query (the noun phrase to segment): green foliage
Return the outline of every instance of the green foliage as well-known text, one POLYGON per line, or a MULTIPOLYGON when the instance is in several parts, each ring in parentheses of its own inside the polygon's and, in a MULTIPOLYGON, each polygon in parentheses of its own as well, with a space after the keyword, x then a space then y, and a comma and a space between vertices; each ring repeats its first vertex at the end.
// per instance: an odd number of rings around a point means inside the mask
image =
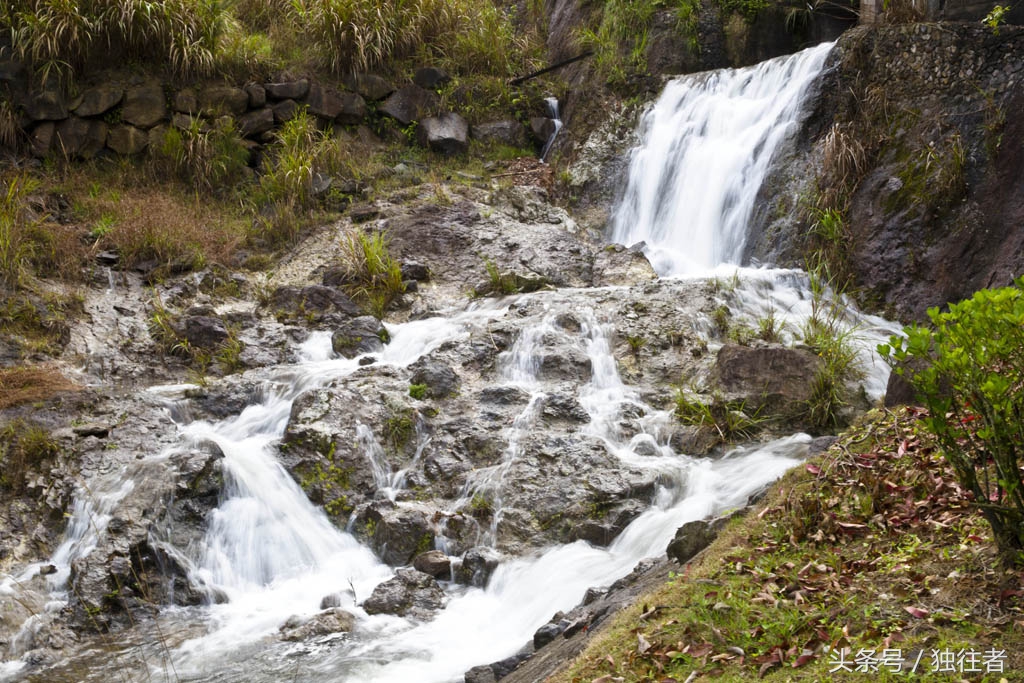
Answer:
POLYGON ((0 486, 16 493, 23 491, 26 483, 25 479, 30 470, 58 455, 60 451, 58 444, 53 440, 48 431, 39 425, 28 423, 20 419, 12 422, 0 432, 0 486))
POLYGON ((165 0, 158 2, 143 0, 95 0, 77 3, 60 0, 10 0, 5 14, 0 14, 0 28, 9 35, 16 53, 35 67, 44 81, 52 74, 68 77, 85 67, 102 61, 107 64, 127 60, 149 61, 166 65, 172 72, 182 76, 211 74, 216 64, 219 41, 226 31, 230 19, 221 0, 165 0))
POLYGON ((7 175, 0 186, 0 285, 13 289, 21 285, 25 277, 29 274, 34 247, 29 235, 32 228, 41 221, 31 213, 26 201, 27 196, 35 190, 39 184, 27 175, 7 175))
POLYGON ((584 28, 576 36, 582 47, 594 51, 597 70, 613 85, 623 84, 631 74, 646 74, 649 32, 654 14, 661 9, 674 9, 676 14, 676 29, 695 53, 700 48, 697 39, 697 16, 699 5, 693 0, 605 0, 600 17, 600 21, 595 28, 584 28))
POLYGON ((751 438, 765 421, 764 417, 759 417, 757 411, 749 415, 744 401, 725 400, 720 394, 713 395, 710 401, 703 401, 698 397, 693 399, 684 389, 678 389, 675 398, 675 416, 682 424, 712 428, 722 441, 727 441, 751 438))
POLYGON ((806 417, 812 426, 819 429, 833 428, 840 424, 840 411, 848 402, 848 385, 863 378, 863 369, 859 366, 856 349, 853 343, 855 331, 842 325, 842 304, 830 295, 830 281, 826 265, 820 260, 808 268, 812 295, 812 312, 800 331, 806 345, 821 358, 822 364, 812 381, 811 396, 806 405, 806 417))
POLYGON ((409 396, 414 399, 421 400, 426 398, 428 386, 425 384, 411 384, 409 388, 409 396))
POLYGON ((769 0, 717 0, 724 13, 739 14, 749 21, 752 21, 760 10, 767 8, 770 4, 769 0))
POLYGON ((757 329, 756 336, 762 340, 771 343, 777 343, 781 341, 781 335, 783 328, 783 322, 776 317, 775 311, 774 307, 770 307, 767 313, 757 321, 757 329))
POLYGON ((953 305, 944 313, 934 308, 928 311, 932 326, 913 325, 904 329, 905 337, 894 336, 888 344, 879 345, 879 352, 914 388, 930 412, 925 425, 936 436, 961 485, 969 491, 991 525, 1000 550, 1006 558, 1024 562, 1024 484, 1020 475, 1024 458, 1024 278, 1017 279, 1012 287, 978 291, 972 298, 953 305))
POLYGON ((411 439, 415 430, 416 412, 412 408, 404 407, 392 407, 392 412, 384 422, 383 435, 386 442, 396 450, 402 449, 411 439))
POLYGON ((341 243, 342 251, 342 264, 345 274, 343 289, 366 308, 368 312, 378 318, 383 318, 389 306, 405 291, 400 264, 389 253, 389 239, 385 233, 369 233, 358 229, 346 234, 341 243))
POLYGON ((1012 7, 997 4, 992 9, 981 21, 991 29, 994 35, 998 35, 1000 27, 1005 21, 1006 17, 1012 7))
POLYGON ((231 117, 221 117, 211 124, 199 117, 189 117, 189 124, 187 128, 168 127, 158 148, 153 151, 157 160, 167 163, 174 172, 203 191, 211 192, 224 185, 229 185, 238 179, 248 163, 249 153, 231 117))
POLYGON ((639 358, 640 350, 646 345, 647 341, 643 336, 637 335, 627 335, 626 341, 629 348, 634 357, 639 358))
POLYGON ((509 18, 491 3, 479 0, 296 0, 290 3, 279 3, 286 21, 294 23, 308 39, 313 52, 321 65, 337 73, 345 73, 374 70, 387 63, 423 52, 432 57, 446 57, 470 69, 508 75, 511 49, 515 42, 509 18))
POLYGON ((891 212, 912 206, 923 214, 942 213, 964 198, 967 192, 966 173, 967 154, 960 134, 956 131, 938 145, 930 144, 911 156, 898 174, 903 186, 887 200, 886 209, 891 212))

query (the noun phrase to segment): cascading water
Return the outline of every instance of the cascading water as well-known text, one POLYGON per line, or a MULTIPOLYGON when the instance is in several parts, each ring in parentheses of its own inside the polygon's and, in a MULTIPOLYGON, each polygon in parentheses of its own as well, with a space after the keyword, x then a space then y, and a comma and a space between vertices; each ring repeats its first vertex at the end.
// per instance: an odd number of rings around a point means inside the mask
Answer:
POLYGON ((771 60, 751 68, 716 71, 682 77, 669 83, 654 106, 644 116, 640 126, 641 145, 632 152, 627 189, 613 219, 612 241, 627 245, 645 241, 649 260, 660 275, 700 274, 722 264, 739 264, 755 200, 776 149, 796 125, 805 93, 819 73, 832 44, 823 44, 796 54, 771 60))
POLYGON ((558 134, 563 127, 563 123, 560 118, 558 98, 552 97, 548 97, 545 101, 548 110, 548 114, 553 124, 553 129, 548 139, 545 143, 544 147, 540 156, 540 161, 545 162, 548 154, 553 146, 558 134))
MULTIPOLYGON (((475 493, 486 492, 496 509, 490 529, 481 534, 481 543, 497 545, 507 474, 517 461, 520 440, 542 426, 537 415, 550 393, 571 391, 589 419, 580 429, 627 467, 652 474, 658 484, 649 506, 604 549, 579 541, 501 563, 484 588, 448 586, 448 603, 437 617, 425 623, 393 616, 365 614, 358 603, 394 572, 349 534, 333 526, 277 461, 277 442, 285 430, 294 400, 304 391, 356 372, 361 360, 334 358, 329 333, 315 333, 300 349, 301 363, 275 370, 261 402, 220 423, 195 422, 181 428, 185 443, 212 441, 223 451, 224 490, 199 547, 177 549, 191 567, 191 579, 226 600, 203 608, 165 610, 158 620, 185 620, 200 626, 168 650, 169 667, 144 670, 148 680, 257 681, 443 682, 461 680, 464 670, 511 656, 555 611, 573 608, 590 587, 608 585, 629 572, 643 558, 662 554, 679 525, 738 506, 805 455, 810 438, 800 434, 755 447, 739 448, 718 459, 696 459, 673 451, 662 431, 670 415, 647 404, 619 375, 610 340, 614 330, 602 314, 558 293, 540 292, 523 297, 552 309, 518 330, 516 341, 500 359, 496 382, 517 388, 530 396, 523 410, 501 434, 505 446, 500 463, 470 474, 453 511, 465 506, 475 493), (269 638, 288 617, 315 615, 325 594, 338 594, 339 585, 351 587, 340 602, 359 619, 352 639, 289 646, 269 638), (570 387, 541 378, 542 345, 552 338, 577 350, 588 361, 589 379, 570 387), (576 332, 555 325, 557 315, 570 310, 580 321, 576 332), (620 434, 622 416, 639 413, 639 433, 620 434)), ((690 77, 673 83, 643 123, 645 146, 634 154, 628 191, 615 219, 615 239, 626 244, 644 240, 660 274, 677 275, 739 260, 747 218, 771 155, 796 118, 801 96, 823 63, 829 46, 747 69, 690 77)), ((491 307, 389 327, 391 339, 375 365, 400 370, 444 344, 464 340, 483 323, 508 316, 508 309, 491 307)), ((746 315, 754 316, 772 305, 795 322, 804 315, 806 277, 794 271, 759 271, 768 284, 747 276, 734 294, 746 315)), ((104 483, 100 508, 84 509, 90 496, 80 495, 62 547, 52 559, 63 582, 71 560, 89 551, 109 510, 131 485, 130 477, 104 483)), ((413 465, 392 473, 369 426, 360 426, 357 432, 380 496, 395 500, 428 440, 420 432, 413 465)), ((873 394, 884 377, 880 370, 869 384, 873 394)), ((0 677, 17 666, 4 664, 0 677)))

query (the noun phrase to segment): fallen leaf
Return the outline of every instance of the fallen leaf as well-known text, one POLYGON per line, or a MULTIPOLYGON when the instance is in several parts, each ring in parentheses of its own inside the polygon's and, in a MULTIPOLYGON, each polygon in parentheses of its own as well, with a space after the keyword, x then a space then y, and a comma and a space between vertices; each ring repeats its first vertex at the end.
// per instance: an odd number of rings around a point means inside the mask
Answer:
POLYGON ((908 613, 917 618, 922 619, 927 618, 930 613, 929 611, 921 608, 908 606, 904 608, 908 613))
POLYGON ((805 466, 808 472, 815 475, 820 475, 821 471, 820 467, 810 463, 805 466))
POLYGON ((637 635, 638 641, 638 645, 637 650, 639 654, 645 654, 651 647, 651 643, 645 638, 643 634, 639 633, 637 635))

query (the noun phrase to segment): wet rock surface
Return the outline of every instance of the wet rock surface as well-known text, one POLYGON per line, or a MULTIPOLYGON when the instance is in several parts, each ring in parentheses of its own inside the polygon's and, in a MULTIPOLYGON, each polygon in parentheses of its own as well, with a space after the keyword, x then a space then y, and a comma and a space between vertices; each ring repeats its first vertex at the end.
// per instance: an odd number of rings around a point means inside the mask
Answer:
POLYGON ((384 582, 375 589, 372 595, 363 602, 362 607, 370 614, 391 614, 399 616, 408 616, 422 620, 431 618, 445 603, 445 595, 433 577, 417 570, 405 568, 397 570, 394 578, 384 582))

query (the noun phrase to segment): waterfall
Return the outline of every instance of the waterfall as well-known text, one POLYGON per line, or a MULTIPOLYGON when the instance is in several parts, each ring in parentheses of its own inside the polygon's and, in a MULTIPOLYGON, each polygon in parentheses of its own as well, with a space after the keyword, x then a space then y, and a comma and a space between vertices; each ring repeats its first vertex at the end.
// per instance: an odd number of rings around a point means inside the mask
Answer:
POLYGON ((613 218, 612 240, 622 244, 646 243, 646 254, 660 276, 703 272, 724 263, 739 265, 755 200, 775 151, 796 126, 805 92, 818 75, 831 48, 830 43, 743 69, 726 69, 681 77, 670 82, 652 108, 644 115, 640 127, 641 145, 632 152, 626 192, 613 218))
POLYGON ((558 98, 553 97, 547 97, 545 101, 549 117, 554 125, 551 133, 545 144, 540 157, 540 162, 545 162, 548 154, 553 146, 554 142, 563 126, 563 122, 560 118, 558 98))
MULTIPOLYGON (((317 332, 298 348, 299 363, 266 371, 276 387, 236 416, 216 422, 197 422, 180 427, 182 442, 213 441, 223 453, 224 488, 198 548, 181 549, 192 563, 192 580, 216 590, 227 602, 193 609, 167 608, 158 619, 194 625, 172 648, 173 678, 198 681, 314 681, 446 683, 461 680, 466 669, 512 656, 554 612, 577 606, 588 588, 611 585, 647 557, 662 555, 679 525, 745 505, 750 496, 805 457, 810 437, 801 434, 733 450, 719 459, 697 458, 674 452, 660 432, 673 418, 622 379, 613 353, 615 326, 580 292, 542 291, 520 297, 515 314, 498 304, 448 312, 446 316, 387 326, 391 340, 372 365, 397 374, 436 348, 488 334, 487 324, 501 318, 517 335, 487 380, 518 388, 530 397, 521 412, 494 436, 505 446, 499 463, 468 473, 465 487, 452 512, 468 504, 475 493, 486 494, 495 508, 491 527, 481 534, 481 543, 496 546, 505 504, 503 493, 527 437, 544 427, 538 413, 552 393, 570 394, 589 418, 579 429, 629 468, 647 473, 658 484, 645 509, 604 549, 579 541, 503 560, 485 587, 447 586, 448 602, 439 615, 426 623, 390 615, 367 615, 358 602, 394 573, 352 535, 338 528, 306 496, 278 461, 278 444, 299 394, 363 370, 359 360, 335 357, 328 332, 317 332), (340 602, 359 619, 353 635, 325 643, 281 644, 273 635, 288 617, 316 615, 322 598, 347 584, 352 589, 340 602), (547 343, 584 355, 591 371, 586 380, 548 380, 541 373, 547 343), (639 433, 620 434, 625 415, 638 415, 639 433), (579 322, 570 329, 557 325, 558 316, 569 312, 579 322), (529 319, 528 304, 539 303, 545 311, 529 319)), ((688 275, 724 263, 738 263, 754 201, 773 154, 796 124, 802 96, 824 63, 829 44, 747 69, 702 74, 674 80, 642 122, 643 145, 633 153, 627 190, 614 218, 614 238, 621 243, 644 242, 660 275, 688 275)), ((129 471, 92 484, 104 494, 96 505, 80 493, 62 545, 52 559, 62 590, 72 560, 91 552, 119 500, 132 490, 129 471)), ((737 316, 757 317, 769 306, 793 326, 806 312, 806 275, 795 271, 762 271, 739 282, 731 293, 737 316)), ((370 464, 378 495, 395 501, 430 437, 417 429, 417 452, 409 467, 393 473, 371 428, 360 424, 356 438, 370 464)), ((853 313, 848 324, 889 331, 882 321, 853 313)), ((881 368, 870 376, 868 392, 875 396, 885 384, 881 368)), ((0 679, 17 671, 20 662, 0 662, 0 679)), ((142 670, 143 678, 171 680, 165 671, 142 670)), ((867 359, 874 337, 868 336, 863 349, 867 359)))

